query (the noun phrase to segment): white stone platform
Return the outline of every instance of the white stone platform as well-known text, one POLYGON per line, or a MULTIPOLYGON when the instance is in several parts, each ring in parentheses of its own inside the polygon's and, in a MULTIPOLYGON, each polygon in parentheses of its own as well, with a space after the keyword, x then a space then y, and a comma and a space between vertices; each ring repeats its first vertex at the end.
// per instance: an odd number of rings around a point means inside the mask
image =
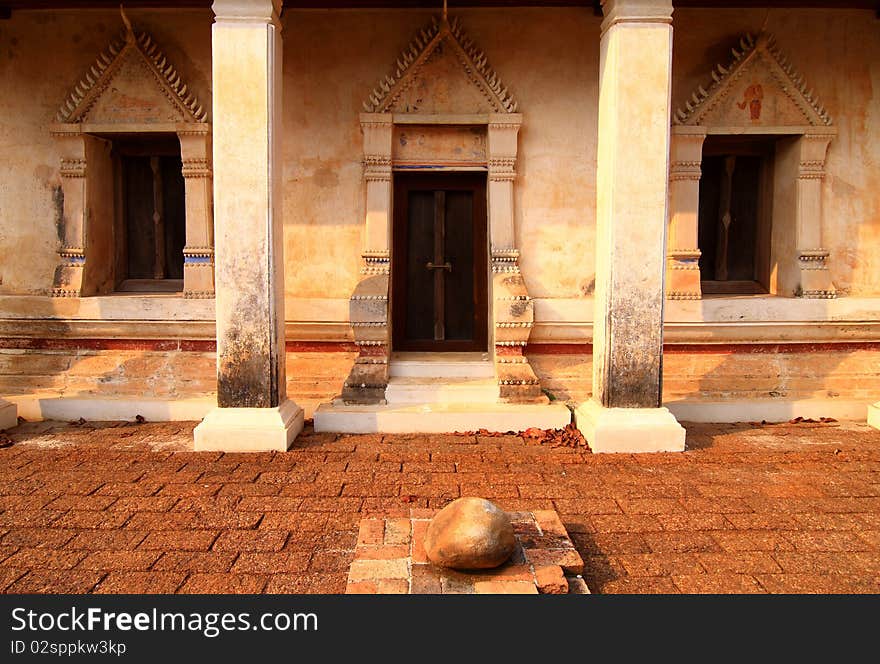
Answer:
POLYGON ((346 433, 452 433, 483 429, 500 432, 525 430, 532 427, 542 429, 562 429, 571 422, 571 411, 563 404, 454 403, 359 405, 348 405, 339 400, 329 403, 321 404, 314 413, 314 426, 316 431, 346 433))

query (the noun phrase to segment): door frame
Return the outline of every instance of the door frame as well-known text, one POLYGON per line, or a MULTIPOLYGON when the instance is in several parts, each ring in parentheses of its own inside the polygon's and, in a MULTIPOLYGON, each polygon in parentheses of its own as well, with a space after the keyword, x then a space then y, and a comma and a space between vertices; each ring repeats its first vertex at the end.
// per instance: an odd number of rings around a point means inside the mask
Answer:
POLYGON ((489 348, 489 307, 490 297, 488 283, 489 262, 488 247, 488 217, 487 200, 488 184, 486 171, 431 171, 407 172, 395 171, 392 180, 393 202, 392 207, 391 298, 390 314, 392 319, 391 342, 394 351, 457 352, 487 352, 489 348), (406 266, 400 263, 407 256, 408 224, 408 192, 417 189, 429 189, 463 190, 473 191, 473 231, 474 281, 473 294, 474 316, 474 340, 407 340, 405 335, 407 273, 406 266))

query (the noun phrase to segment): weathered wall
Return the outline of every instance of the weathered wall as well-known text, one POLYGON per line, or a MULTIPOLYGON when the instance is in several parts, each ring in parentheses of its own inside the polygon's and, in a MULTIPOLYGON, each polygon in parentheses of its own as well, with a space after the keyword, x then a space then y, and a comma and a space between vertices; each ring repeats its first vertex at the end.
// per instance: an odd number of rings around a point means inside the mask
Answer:
POLYGON ((880 151, 880 67, 880 23, 872 11, 846 10, 712 10, 676 9, 675 16, 673 103, 676 108, 682 106, 697 86, 711 81, 711 68, 717 63, 728 64, 731 49, 747 31, 756 36, 763 26, 776 37, 778 45, 818 95, 830 114, 839 133, 829 147, 824 195, 823 235, 826 248, 831 252, 829 263, 832 279, 839 295, 877 295, 880 291, 880 151))
MULTIPOLYGON (((827 346, 780 347, 770 346, 700 348, 695 350, 668 348, 664 355, 664 402, 711 402, 740 401, 782 402, 814 399, 833 406, 835 402, 874 401, 880 389, 880 350, 875 344, 837 349, 827 346)), ((8 397, 30 395, 45 399, 191 400, 216 397, 215 353, 207 351, 179 349, 169 350, 89 348, 87 342, 80 348, 47 347, 35 349, 0 347, 0 393, 8 397)), ((287 357, 288 395, 311 415, 317 405, 338 395, 355 355, 354 351, 288 350, 287 357)), ((537 350, 527 354, 548 395, 560 401, 579 404, 591 396, 591 355, 569 347, 560 353, 537 350)), ((745 419, 755 418, 753 411, 745 419)))
MULTIPOLYGON (((45 399, 191 400, 216 398, 216 356, 215 352, 188 348, 192 345, 182 341, 180 346, 172 348, 172 342, 166 342, 156 349, 154 343, 85 341, 68 343, 0 343, 0 393, 7 396, 30 395, 45 399)), ((289 395, 311 416, 316 406, 336 396, 356 354, 350 351, 336 351, 332 352, 289 350, 287 354, 287 387, 289 395)))
MULTIPOLYGON (((286 11, 284 18, 286 292, 293 298, 348 298, 356 282, 363 221, 364 196, 358 116, 364 98, 430 16, 429 11, 286 11)), ((518 242, 523 251, 521 263, 530 293, 537 298, 580 298, 592 291, 599 20, 587 9, 519 9, 457 11, 469 33, 516 96, 524 114, 516 195, 518 242)), ((840 133, 829 149, 824 221, 833 280, 842 293, 866 295, 880 294, 880 134, 873 130, 880 116, 880 72, 869 64, 880 59, 880 37, 871 11, 699 10, 678 9, 675 14, 674 101, 677 106, 699 84, 705 84, 713 63, 727 61, 728 49, 744 31, 758 32, 763 22, 824 101, 840 133)), ((57 151, 46 129, 61 101, 122 24, 116 11, 18 11, 0 26, 0 118, 0 245, 5 249, 0 272, 0 293, 46 292, 57 260, 59 187, 57 151)), ((210 10, 130 10, 135 27, 151 32, 204 104, 210 104, 210 10)))
MULTIPOLYGON (((356 284, 364 216, 364 189, 362 179, 362 143, 358 121, 362 103, 381 78, 388 74, 403 49, 430 20, 431 11, 285 11, 285 201, 287 292, 297 297, 348 298, 356 284)), ((592 290, 598 76, 598 19, 587 9, 521 9, 511 10, 456 10, 469 37, 485 51, 494 69, 514 94, 525 117, 520 139, 516 196, 517 241, 522 251, 521 265, 532 297, 580 297, 592 290)))
MULTIPOLYGON (((44 293, 50 291, 60 243, 61 199, 58 150, 48 130, 60 105, 99 55, 120 32, 123 25, 118 11, 55 10, 51 11, 16 11, 11 19, 0 21, 0 139, 0 293, 44 293)), ((146 11, 128 10, 136 31, 149 31, 204 105, 209 106, 211 97, 211 12, 207 10, 166 10, 146 11)))
MULTIPOLYGON (((782 346, 770 344, 751 346, 706 346, 695 348, 668 347, 663 358, 664 386, 663 401, 794 400, 814 399, 823 400, 874 400, 880 389, 880 353, 875 344, 835 348, 830 344, 822 345, 782 346)), ((559 400, 582 402, 591 396, 591 354, 545 354, 529 354, 530 361, 546 390, 559 400)))

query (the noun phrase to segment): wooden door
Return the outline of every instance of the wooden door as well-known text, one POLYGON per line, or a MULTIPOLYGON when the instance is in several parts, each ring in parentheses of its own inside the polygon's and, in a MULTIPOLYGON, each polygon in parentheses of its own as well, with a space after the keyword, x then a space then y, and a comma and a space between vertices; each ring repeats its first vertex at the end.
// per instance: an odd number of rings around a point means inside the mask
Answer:
POLYGON ((394 177, 394 204, 392 270, 392 293, 393 347, 397 350, 424 351, 486 351, 488 335, 486 181, 485 173, 401 173, 394 177))

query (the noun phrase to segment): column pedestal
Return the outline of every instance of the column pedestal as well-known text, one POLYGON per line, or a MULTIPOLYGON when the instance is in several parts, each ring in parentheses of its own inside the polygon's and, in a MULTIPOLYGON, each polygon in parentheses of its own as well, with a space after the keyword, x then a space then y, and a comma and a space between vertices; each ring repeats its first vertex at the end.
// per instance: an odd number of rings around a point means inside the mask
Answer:
POLYGON ((596 276, 593 345, 593 398, 576 409, 576 423, 594 452, 630 452, 683 451, 686 433, 668 410, 662 407, 663 316, 666 233, 668 206, 672 32, 672 0, 603 0, 604 14, 600 47, 596 240, 596 276))
POLYGON ((577 407, 574 414, 576 425, 588 441, 591 449, 595 453, 608 453, 671 452, 684 451, 686 432, 667 408, 606 408, 593 399, 577 407))
POLYGON ((287 398, 278 408, 219 408, 212 410, 194 430, 195 451, 222 451, 233 452, 272 451, 287 451, 303 428, 304 410, 287 398))
POLYGON ((868 406, 867 419, 867 423, 871 426, 876 429, 880 429, 880 402, 877 402, 868 406))
POLYGON ((2 431, 17 426, 18 422, 17 415, 17 408, 15 404, 0 399, 0 431, 2 431))
POLYGON ((195 450, 252 451, 287 450, 303 425, 303 411, 286 397, 284 281, 281 167, 282 38, 279 18, 281 0, 214 0, 215 23, 212 30, 214 231, 218 389, 217 406, 194 431, 195 450))

